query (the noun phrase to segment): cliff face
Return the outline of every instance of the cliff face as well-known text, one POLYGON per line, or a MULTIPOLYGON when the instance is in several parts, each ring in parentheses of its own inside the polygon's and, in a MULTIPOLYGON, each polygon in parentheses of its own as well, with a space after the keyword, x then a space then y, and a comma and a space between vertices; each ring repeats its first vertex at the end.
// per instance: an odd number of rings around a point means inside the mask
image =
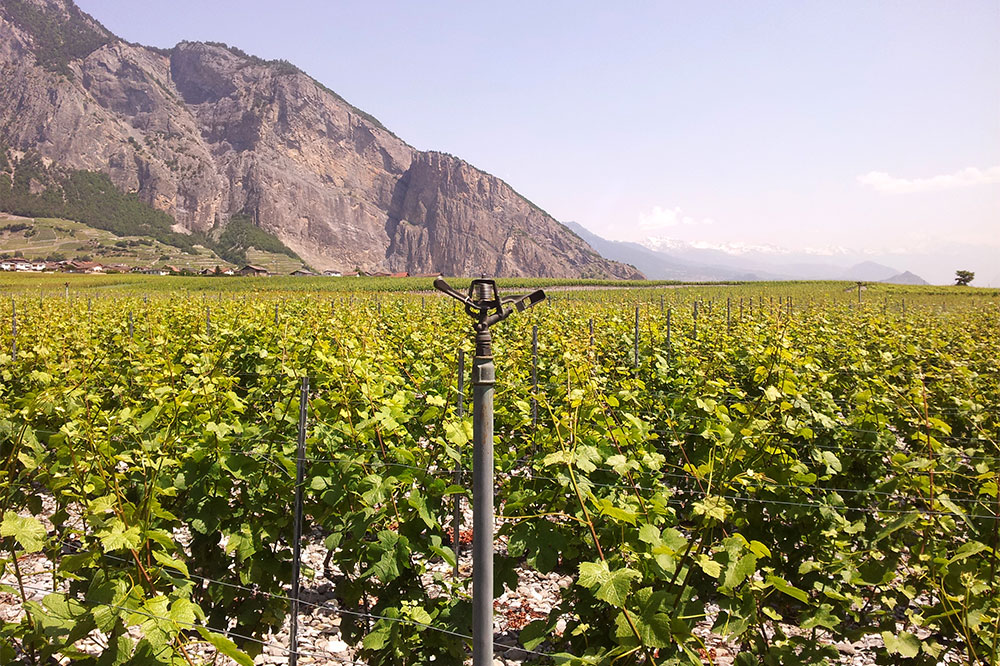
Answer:
POLYGON ((519 195, 503 181, 482 172, 454 157, 438 153, 417 153, 405 174, 397 182, 386 228, 390 241, 386 254, 390 269, 423 272, 437 271, 439 266, 449 266, 460 275, 559 276, 603 277, 608 264, 581 239, 519 195))
POLYGON ((517 194, 508 184, 451 156, 415 150, 371 118, 287 63, 265 62, 221 45, 183 42, 167 52, 124 43, 67 0, 0 0, 0 140, 14 150, 31 150, 65 167, 106 172, 116 185, 174 216, 178 230, 220 232, 232 214, 245 213, 316 267, 344 270, 431 272, 465 275, 640 278, 633 268, 600 258, 583 240, 517 194))

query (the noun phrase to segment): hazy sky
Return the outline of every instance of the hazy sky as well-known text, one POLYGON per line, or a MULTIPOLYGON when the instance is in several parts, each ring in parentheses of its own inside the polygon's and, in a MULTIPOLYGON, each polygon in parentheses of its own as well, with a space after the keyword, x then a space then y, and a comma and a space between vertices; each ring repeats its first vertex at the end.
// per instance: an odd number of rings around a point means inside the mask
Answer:
POLYGON ((576 221, 608 238, 635 240, 652 235, 695 241, 773 244, 794 248, 840 246, 872 250, 915 250, 967 244, 979 252, 969 265, 1000 274, 1000 0, 915 1, 731 2, 351 2, 228 0, 77 0, 80 6, 126 40, 166 47, 184 39, 222 41, 261 57, 287 59, 371 114, 416 148, 449 151, 500 177, 558 219, 576 221))

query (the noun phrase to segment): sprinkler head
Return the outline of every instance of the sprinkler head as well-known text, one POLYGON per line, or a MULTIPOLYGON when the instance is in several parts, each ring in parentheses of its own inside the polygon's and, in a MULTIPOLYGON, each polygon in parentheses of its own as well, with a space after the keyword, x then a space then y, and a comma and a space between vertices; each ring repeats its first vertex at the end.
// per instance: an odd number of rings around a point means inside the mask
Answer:
POLYGON ((468 297, 479 309, 488 309, 500 307, 500 302, 496 286, 495 280, 482 278, 484 279, 475 279, 470 283, 468 297))
POLYGON ((467 295, 462 294, 450 286, 441 277, 434 280, 435 288, 463 303, 467 314, 475 321, 474 327, 478 330, 485 329, 506 318, 515 311, 520 312, 544 300, 545 296, 543 290, 537 290, 525 296, 517 298, 501 298, 495 280, 483 278, 472 280, 467 295))

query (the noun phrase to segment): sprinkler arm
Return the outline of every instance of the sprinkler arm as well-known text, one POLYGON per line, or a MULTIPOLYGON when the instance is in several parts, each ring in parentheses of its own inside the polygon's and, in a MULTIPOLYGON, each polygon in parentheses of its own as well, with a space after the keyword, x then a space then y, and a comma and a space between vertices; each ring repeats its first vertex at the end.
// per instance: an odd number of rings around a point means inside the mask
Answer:
POLYGON ((502 303, 513 303, 515 311, 521 312, 545 299, 546 296, 543 290, 539 289, 525 296, 518 298, 504 298, 502 303))
POLYGON ((484 324, 488 327, 510 316, 514 311, 521 312, 545 299, 545 295, 543 290, 538 290, 520 298, 503 298, 502 303, 511 305, 514 307, 505 307, 497 313, 486 318, 484 324))
POLYGON ((453 288, 442 278, 439 277, 435 279, 433 284, 436 289, 458 300, 467 306, 474 306, 471 300, 453 288))

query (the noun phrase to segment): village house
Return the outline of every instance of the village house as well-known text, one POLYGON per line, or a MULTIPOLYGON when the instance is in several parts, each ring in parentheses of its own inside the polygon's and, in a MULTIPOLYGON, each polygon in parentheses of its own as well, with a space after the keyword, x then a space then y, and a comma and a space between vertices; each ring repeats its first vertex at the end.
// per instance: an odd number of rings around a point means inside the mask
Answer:
POLYGON ((78 273, 104 273, 104 266, 96 262, 88 261, 68 261, 63 266, 64 271, 78 273))
POLYGON ((133 268, 131 272, 145 274, 150 275, 154 275, 165 276, 171 274, 166 269, 162 269, 153 267, 142 267, 138 266, 133 268))
POLYGON ((218 265, 213 268, 206 268, 200 271, 198 275, 207 276, 230 276, 234 275, 234 270, 228 267, 224 269, 218 265))
POLYGON ((248 264, 237 271, 237 274, 241 276, 252 276, 259 277, 268 276, 270 272, 265 268, 248 264))

